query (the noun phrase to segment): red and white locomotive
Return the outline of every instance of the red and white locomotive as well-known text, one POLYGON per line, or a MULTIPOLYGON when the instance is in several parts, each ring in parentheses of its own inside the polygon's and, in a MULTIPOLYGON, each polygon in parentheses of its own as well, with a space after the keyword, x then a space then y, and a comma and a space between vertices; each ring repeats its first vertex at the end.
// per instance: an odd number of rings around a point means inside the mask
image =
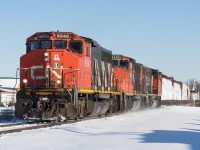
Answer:
POLYGON ((162 87, 161 83, 162 77, 162 73, 157 70, 146 67, 138 63, 134 59, 121 55, 115 55, 110 51, 102 47, 95 41, 89 38, 79 36, 71 32, 61 32, 38 32, 27 38, 26 45, 26 54, 20 58, 20 88, 17 93, 17 100, 15 108, 16 116, 20 118, 49 119, 56 119, 62 116, 64 119, 70 119, 89 116, 90 117, 112 113, 138 109, 140 107, 144 108, 149 107, 159 107, 161 103, 161 91, 162 87))

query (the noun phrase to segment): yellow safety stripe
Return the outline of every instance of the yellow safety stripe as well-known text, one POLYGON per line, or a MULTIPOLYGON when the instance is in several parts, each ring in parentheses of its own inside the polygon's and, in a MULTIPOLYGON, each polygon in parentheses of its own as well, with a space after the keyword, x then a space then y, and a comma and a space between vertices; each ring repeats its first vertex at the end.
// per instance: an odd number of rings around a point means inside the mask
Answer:
MULTIPOLYGON (((96 93, 111 94, 120 95, 120 92, 109 91, 97 90, 83 89, 79 89, 79 93, 96 93)), ((126 93, 127 96, 144 96, 142 97, 149 96, 160 96, 162 95, 156 94, 138 94, 130 93, 126 93)), ((35 93, 38 95, 44 95, 42 96, 48 95, 52 95, 52 92, 48 91, 39 92, 39 91, 35 93)), ((30 89, 27 93, 29 96, 31 91, 31 90, 30 89)), ((72 92, 72 88, 71 88, 67 90, 70 92, 72 92)), ((61 93, 59 92, 55 92, 56 95, 58 95, 61 93)), ((19 88, 18 91, 20 90, 19 88)))
POLYGON ((98 93, 111 94, 120 94, 120 92, 107 91, 99 90, 93 90, 83 89, 79 89, 79 92, 82 93, 98 93))

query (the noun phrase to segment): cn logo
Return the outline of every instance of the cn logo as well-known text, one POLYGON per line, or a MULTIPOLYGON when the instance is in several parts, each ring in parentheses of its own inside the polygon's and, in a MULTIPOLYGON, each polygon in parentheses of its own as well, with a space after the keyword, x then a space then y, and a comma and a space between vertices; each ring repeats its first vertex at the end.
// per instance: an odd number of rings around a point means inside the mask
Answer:
POLYGON ((53 60, 55 61, 59 61, 60 59, 58 54, 54 54, 54 56, 53 60))

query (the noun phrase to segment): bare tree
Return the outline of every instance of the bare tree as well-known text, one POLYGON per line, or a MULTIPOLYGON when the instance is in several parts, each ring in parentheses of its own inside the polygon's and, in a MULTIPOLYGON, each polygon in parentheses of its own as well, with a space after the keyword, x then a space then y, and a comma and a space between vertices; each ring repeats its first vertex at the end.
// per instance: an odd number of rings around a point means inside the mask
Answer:
POLYGON ((195 90, 196 88, 197 91, 198 87, 197 85, 200 83, 196 81, 198 80, 194 79, 189 79, 189 80, 185 82, 188 86, 189 86, 190 90, 194 90, 193 88, 194 86, 194 81, 196 84, 195 88, 196 86, 195 90))

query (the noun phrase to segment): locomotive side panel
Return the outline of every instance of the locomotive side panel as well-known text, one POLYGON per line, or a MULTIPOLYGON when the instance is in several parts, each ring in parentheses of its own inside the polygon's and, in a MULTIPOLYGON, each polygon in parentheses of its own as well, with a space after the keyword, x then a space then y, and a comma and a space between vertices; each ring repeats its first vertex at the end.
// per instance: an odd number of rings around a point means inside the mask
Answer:
MULTIPOLYGON (((76 87, 82 89, 88 89, 86 90, 92 89, 91 83, 92 81, 90 80, 92 80, 91 76, 92 72, 92 64, 91 66, 92 60, 92 56, 91 43, 87 42, 88 41, 83 41, 83 47, 82 45, 83 51, 83 55, 80 59, 79 57, 78 63, 78 67, 76 73, 77 71, 78 76, 77 80, 79 81, 79 86, 76 87)), ((73 61, 72 61, 73 63, 75 62, 73 61)), ((72 58, 71 60, 73 60, 72 58)))
POLYGON ((135 93, 138 94, 140 94, 140 64, 139 64, 135 62, 134 64, 133 62, 133 81, 135 89, 135 93))
POLYGON ((99 46, 95 47, 92 47, 92 89, 96 90, 100 90, 108 92, 109 91, 110 93, 111 89, 111 81, 112 67, 111 62, 112 64, 112 55, 111 51, 106 50, 106 49, 99 46))
POLYGON ((153 80, 152 75, 152 69, 147 67, 143 67, 143 94, 151 94, 152 92, 152 78, 153 80))

